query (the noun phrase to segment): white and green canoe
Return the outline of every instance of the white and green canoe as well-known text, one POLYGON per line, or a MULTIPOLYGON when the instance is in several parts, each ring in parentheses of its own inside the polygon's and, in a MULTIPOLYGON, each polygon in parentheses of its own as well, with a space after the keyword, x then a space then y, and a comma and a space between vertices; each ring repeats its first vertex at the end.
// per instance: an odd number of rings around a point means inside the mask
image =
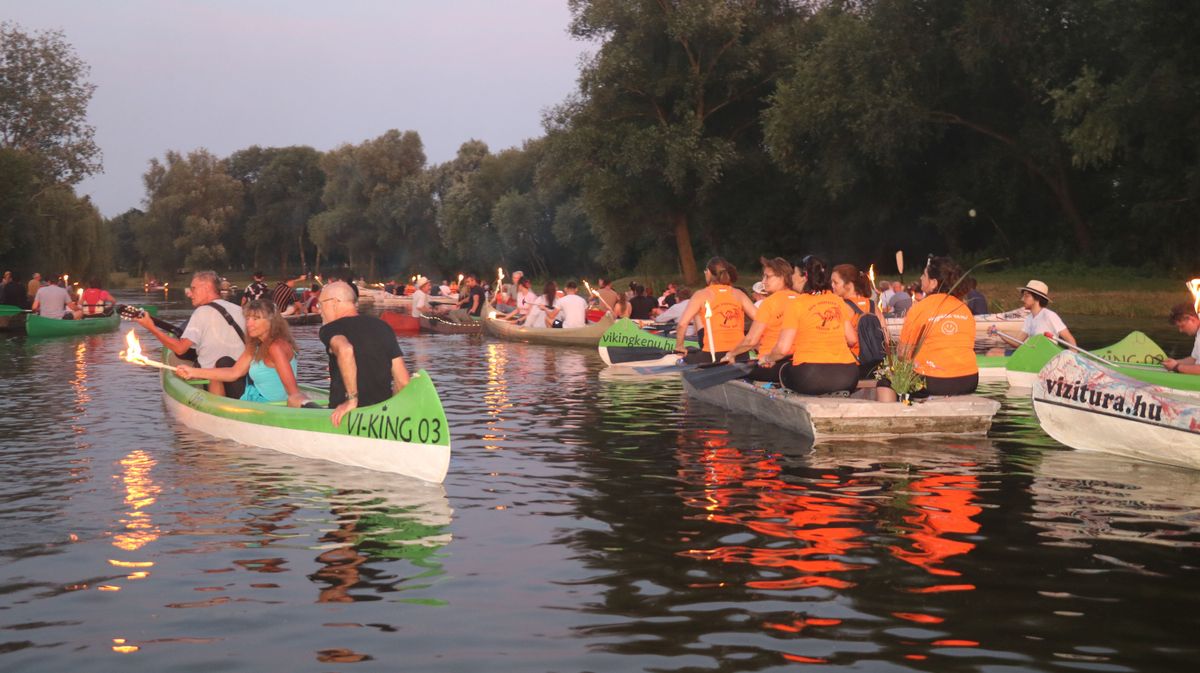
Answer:
MULTIPOLYGON (((215 436, 298 456, 409 476, 436 483, 442 483, 448 470, 451 449, 450 430, 438 393, 428 373, 422 370, 414 374, 405 388, 385 402, 353 410, 344 417, 338 428, 332 425, 330 408, 291 408, 282 403, 257 403, 217 396, 207 392, 202 383, 181 379, 171 371, 163 370, 161 380, 168 409, 184 425, 215 436)), ((302 391, 318 404, 326 404, 328 391, 317 387, 301 386, 302 391)))
MULTIPOLYGON (((1026 340, 1008 359, 1006 366, 1006 377, 1010 387, 1024 389, 1033 387, 1039 373, 1045 365, 1064 350, 1060 345, 1042 335, 1034 335, 1026 340)), ((1091 352, 1107 361, 1119 364, 1158 365, 1168 356, 1151 338, 1139 331, 1134 331, 1119 341, 1107 347, 1095 349, 1091 352)))
MULTIPOLYGON (((676 339, 649 331, 634 321, 626 318, 618 320, 601 336, 598 346, 599 355, 607 366, 651 366, 674 365, 680 356, 674 352, 676 339)), ((698 348, 698 343, 694 341, 685 341, 686 346, 698 348)))

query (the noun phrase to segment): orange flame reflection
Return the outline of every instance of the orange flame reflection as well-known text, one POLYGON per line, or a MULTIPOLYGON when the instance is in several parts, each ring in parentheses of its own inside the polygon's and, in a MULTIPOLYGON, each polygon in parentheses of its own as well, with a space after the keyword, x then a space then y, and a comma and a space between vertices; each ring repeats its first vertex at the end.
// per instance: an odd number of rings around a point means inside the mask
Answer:
POLYGON ((1193 306, 1195 311, 1200 312, 1200 278, 1194 278, 1186 282, 1186 285, 1193 298, 1193 306))

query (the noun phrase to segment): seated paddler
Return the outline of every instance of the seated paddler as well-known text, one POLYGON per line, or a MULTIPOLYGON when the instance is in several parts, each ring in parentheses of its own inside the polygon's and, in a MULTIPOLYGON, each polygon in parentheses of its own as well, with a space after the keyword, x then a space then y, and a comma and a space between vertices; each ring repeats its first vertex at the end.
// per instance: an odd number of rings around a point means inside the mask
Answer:
MULTIPOLYGON (((725 354, 723 361, 733 363, 743 354, 755 349, 762 355, 773 351, 784 328, 784 318, 791 303, 800 296, 793 288, 793 267, 786 259, 779 257, 769 259, 764 257, 759 260, 763 266, 762 285, 766 297, 762 300, 750 329, 740 343, 725 354)), ((780 360, 770 367, 757 366, 748 374, 751 381, 778 382, 781 367, 792 353, 790 349, 780 354, 780 360)))
POLYGON ((688 352, 684 345, 686 334, 684 329, 677 329, 675 351, 684 356, 684 361, 691 364, 720 360, 741 342, 745 335, 745 317, 755 318, 757 309, 747 295, 733 285, 738 279, 736 268, 721 257, 713 257, 707 263, 704 271, 707 285, 693 295, 678 324, 682 326, 695 321, 702 346, 701 350, 688 352), (706 330, 703 334, 699 335, 699 330, 706 330))

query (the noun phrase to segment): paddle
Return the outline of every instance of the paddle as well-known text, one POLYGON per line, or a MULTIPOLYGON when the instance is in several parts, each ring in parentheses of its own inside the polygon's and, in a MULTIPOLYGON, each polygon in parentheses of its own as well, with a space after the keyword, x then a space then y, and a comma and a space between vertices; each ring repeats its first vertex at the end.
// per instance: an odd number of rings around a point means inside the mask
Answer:
POLYGON ((31 312, 29 309, 23 309, 17 306, 4 304, 5 305, 0 305, 0 317, 9 317, 23 313, 31 312))
POLYGON ((725 382, 744 377, 750 373, 756 366, 752 363, 742 363, 728 364, 723 361, 700 365, 695 370, 684 372, 683 377, 687 383, 699 390, 707 389, 725 382))
POLYGON ((898 250, 896 253, 896 264, 898 272, 900 276, 900 280, 903 285, 904 281, 904 256, 902 250, 898 250))
POLYGON ((1063 340, 1053 335, 1046 333, 1045 336, 1063 347, 1070 349, 1095 360, 1110 366, 1117 365, 1121 367, 1126 367, 1158 371, 1168 371, 1160 366, 1138 364, 1132 363, 1114 362, 1063 340))

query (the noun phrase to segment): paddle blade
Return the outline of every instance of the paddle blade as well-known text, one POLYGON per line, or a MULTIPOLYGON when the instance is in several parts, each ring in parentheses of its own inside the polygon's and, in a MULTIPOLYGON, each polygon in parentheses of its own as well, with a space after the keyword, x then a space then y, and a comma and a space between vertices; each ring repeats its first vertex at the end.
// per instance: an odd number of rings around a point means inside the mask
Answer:
POLYGON ((706 367, 702 366, 696 370, 684 372, 683 377, 687 383, 699 390, 707 389, 725 382, 744 377, 752 371, 755 365, 748 363, 738 363, 730 365, 721 365, 713 367, 706 367))
POLYGON ((896 253, 896 264, 898 272, 901 276, 904 272, 904 256, 902 250, 898 250, 896 253))
POLYGON ((13 305, 2 304, 4 305, 0 305, 0 317, 7 317, 19 314, 28 311, 26 309, 13 305))

